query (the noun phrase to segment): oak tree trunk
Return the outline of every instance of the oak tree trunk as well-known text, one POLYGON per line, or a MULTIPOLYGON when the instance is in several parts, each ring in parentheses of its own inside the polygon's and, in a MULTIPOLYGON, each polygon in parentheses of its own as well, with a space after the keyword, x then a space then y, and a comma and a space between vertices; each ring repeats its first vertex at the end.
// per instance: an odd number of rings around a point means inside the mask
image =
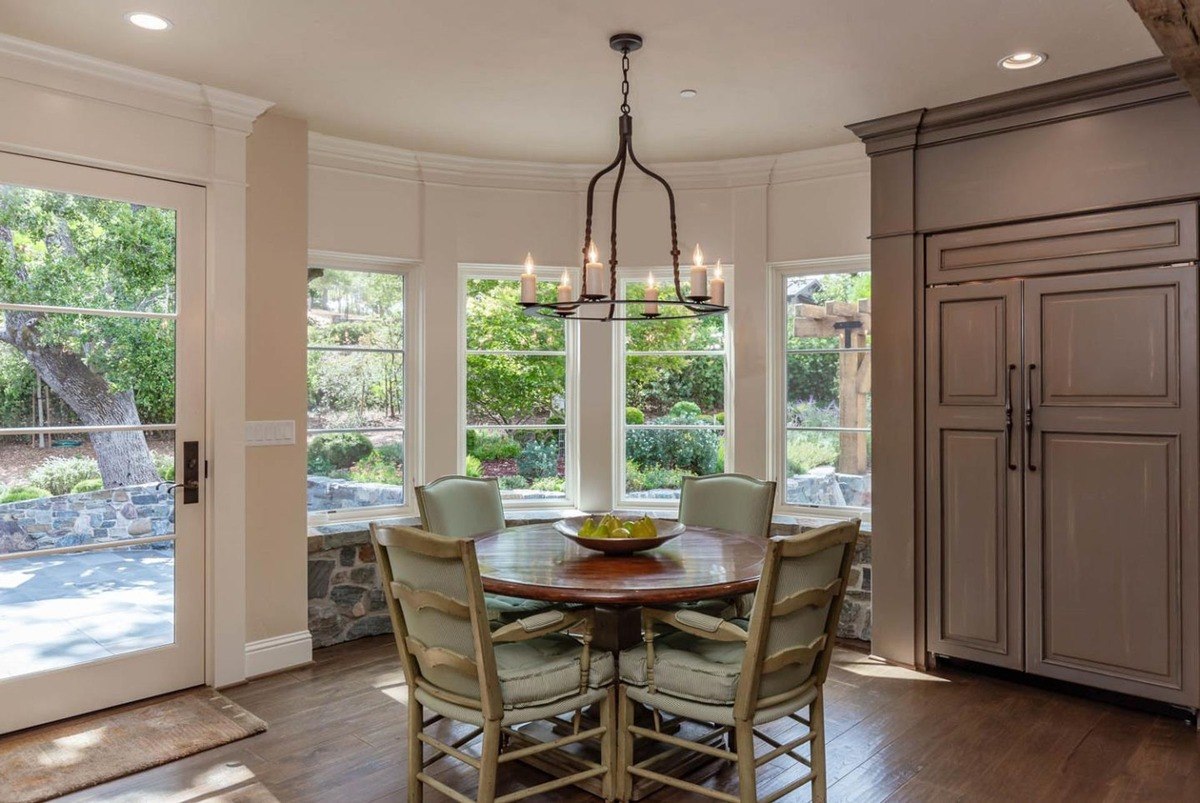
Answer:
MULTIPOLYGON (((6 311, 0 334, 0 342, 8 343, 26 358, 44 383, 76 413, 82 425, 90 426, 141 425, 132 391, 114 391, 105 379, 91 370, 79 355, 54 345, 40 343, 37 330, 40 313, 6 311)), ((140 430, 90 433, 104 487, 153 483, 159 480, 144 434, 140 430)))

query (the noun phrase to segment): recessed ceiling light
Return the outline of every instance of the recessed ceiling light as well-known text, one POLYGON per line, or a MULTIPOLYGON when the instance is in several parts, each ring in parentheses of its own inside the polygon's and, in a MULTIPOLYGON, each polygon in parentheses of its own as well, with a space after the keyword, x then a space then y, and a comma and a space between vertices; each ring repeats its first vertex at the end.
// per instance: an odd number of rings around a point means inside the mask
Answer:
POLYGON ((698 93, 696 89, 684 89, 680 91, 680 97, 686 99, 690 99, 696 97, 698 93))
POLYGON ((131 24, 144 29, 154 31, 163 31, 173 27, 171 22, 166 18, 147 12, 131 12, 124 17, 131 24))
POLYGON ((1004 69, 1013 70, 1019 70, 1026 69, 1038 66, 1044 63, 1049 57, 1044 53, 1029 51, 1019 51, 1006 56, 998 61, 998 66, 1004 69))

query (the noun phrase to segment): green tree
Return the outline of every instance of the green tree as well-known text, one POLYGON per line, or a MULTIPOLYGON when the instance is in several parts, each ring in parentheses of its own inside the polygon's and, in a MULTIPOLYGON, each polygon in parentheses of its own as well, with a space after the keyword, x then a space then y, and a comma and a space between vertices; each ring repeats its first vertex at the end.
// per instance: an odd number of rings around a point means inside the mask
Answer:
MULTIPOLYGON (((175 219, 174 211, 103 199, 0 185, 0 299, 13 304, 105 309, 144 312, 174 311, 175 219)), ((80 424, 94 426, 174 422, 174 324, 169 320, 6 309, 0 327, 0 341, 21 356, 55 396, 68 406, 80 424)), ((159 479, 142 431, 123 431, 90 434, 105 485, 146 483, 159 479)))

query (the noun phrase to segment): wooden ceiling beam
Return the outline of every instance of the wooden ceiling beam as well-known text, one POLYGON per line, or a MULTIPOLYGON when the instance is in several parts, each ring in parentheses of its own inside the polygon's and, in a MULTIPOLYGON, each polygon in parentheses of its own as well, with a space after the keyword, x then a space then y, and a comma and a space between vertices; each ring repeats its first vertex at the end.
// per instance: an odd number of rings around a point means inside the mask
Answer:
POLYGON ((1167 58, 1172 68, 1185 84, 1195 99, 1200 102, 1200 0, 1128 0, 1130 5, 1137 13, 1160 49, 1167 58))

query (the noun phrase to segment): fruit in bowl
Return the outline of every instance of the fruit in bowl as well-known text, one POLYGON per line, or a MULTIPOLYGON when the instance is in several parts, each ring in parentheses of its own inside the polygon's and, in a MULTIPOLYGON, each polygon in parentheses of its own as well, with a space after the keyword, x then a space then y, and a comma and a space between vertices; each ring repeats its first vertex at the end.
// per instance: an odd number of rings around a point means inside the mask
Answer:
POLYGON ((645 515, 641 519, 624 521, 610 513, 606 515, 597 522, 591 517, 586 518, 578 530, 578 537, 599 539, 608 538, 618 539, 622 538, 629 539, 654 538, 658 536, 657 526, 653 520, 645 515))

